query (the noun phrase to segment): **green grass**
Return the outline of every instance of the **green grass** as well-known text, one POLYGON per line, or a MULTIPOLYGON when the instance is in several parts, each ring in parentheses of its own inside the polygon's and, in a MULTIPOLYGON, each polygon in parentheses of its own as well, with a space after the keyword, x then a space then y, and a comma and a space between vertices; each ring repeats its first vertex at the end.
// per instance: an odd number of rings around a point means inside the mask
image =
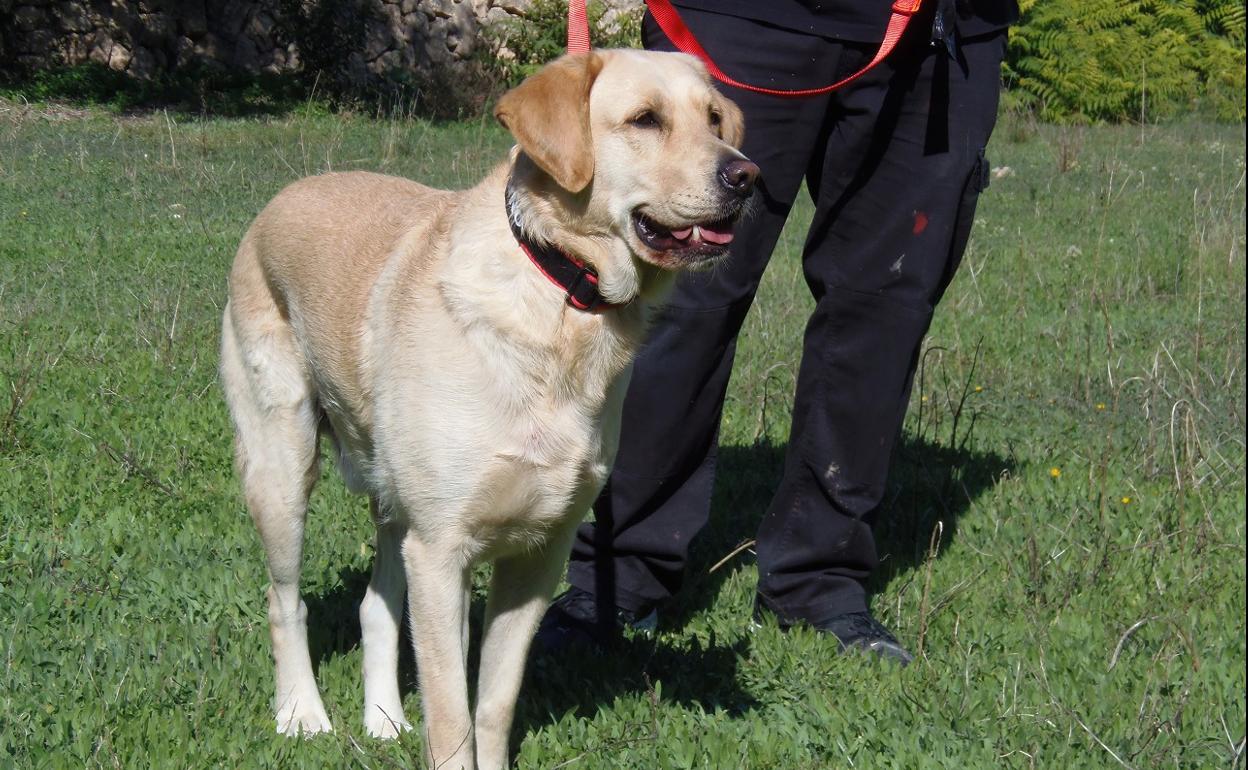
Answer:
MULTIPOLYGON (((723 429, 723 466, 711 528, 698 544, 688 590, 665 616, 655 640, 633 639, 621 653, 538 664, 528 673, 514 736, 518 767, 747 768, 896 767, 1243 767, 1245 723, 1244 127, 1202 125, 1067 130, 1003 124, 989 153, 995 167, 1009 166, 983 198, 971 248, 933 326, 879 530, 883 561, 874 609, 922 659, 903 672, 837 656, 813 634, 748 628, 755 569, 748 549, 711 569, 754 531, 782 463, 801 328, 810 306, 797 260, 808 207, 796 212, 744 333, 723 429)), ((302 742, 273 736, 262 553, 232 476, 228 421, 215 380, 217 335, 228 263, 249 220, 285 182, 326 169, 377 169, 447 186, 469 186, 506 151, 508 137, 486 121, 445 124, 299 113, 260 120, 183 120, 34 110, 0 102, 0 619, 0 766, 411 766, 420 763, 419 733, 385 745, 362 733, 358 605, 372 553, 367 506, 332 479, 314 493, 304 574, 318 676, 337 733, 302 742)), ((408 686, 408 716, 418 716, 418 695, 408 686)))

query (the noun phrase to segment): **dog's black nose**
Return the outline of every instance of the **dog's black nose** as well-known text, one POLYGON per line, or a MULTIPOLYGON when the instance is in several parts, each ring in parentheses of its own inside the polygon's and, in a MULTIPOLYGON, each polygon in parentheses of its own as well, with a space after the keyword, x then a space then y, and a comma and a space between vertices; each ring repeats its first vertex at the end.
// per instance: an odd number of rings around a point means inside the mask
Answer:
POLYGON ((720 168, 719 177, 721 184, 728 190, 741 197, 746 197, 751 193, 756 180, 760 172, 759 167, 751 161, 743 159, 734 159, 727 162, 720 168))

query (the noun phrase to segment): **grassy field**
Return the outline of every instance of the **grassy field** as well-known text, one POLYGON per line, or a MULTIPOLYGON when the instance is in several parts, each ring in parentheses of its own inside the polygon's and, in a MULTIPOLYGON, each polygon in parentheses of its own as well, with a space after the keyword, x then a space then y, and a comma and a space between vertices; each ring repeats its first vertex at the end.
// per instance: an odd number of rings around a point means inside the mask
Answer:
MULTIPOLYGON (((689 589, 665 615, 655 639, 634 639, 618 654, 539 663, 530 669, 515 728, 516 765, 526 768, 1120 767, 1243 768, 1245 724, 1245 150, 1243 125, 1057 129, 1006 121, 989 149, 995 180, 982 201, 972 244, 928 340, 880 531, 884 558, 874 610, 921 658, 896 671, 837 656, 815 635, 747 624, 756 572, 748 549, 723 560, 754 531, 782 463, 801 328, 810 306, 797 258, 808 208, 796 213, 744 334, 723 432, 723 465, 712 526, 698 545, 689 589)), ((262 553, 233 478, 227 417, 216 383, 216 348, 227 266, 249 219, 289 180, 328 169, 375 169, 449 186, 468 186, 505 152, 509 138, 487 121, 444 125, 302 112, 261 120, 199 120, 162 114, 122 117, 0 104, 0 621, 0 766, 41 767, 415 767, 423 750, 418 732, 386 745, 362 734, 358 606, 373 550, 366 504, 331 479, 314 493, 304 574, 319 680, 337 732, 303 742, 274 736, 262 553)), ((409 717, 419 712, 409 654, 404 666, 409 717)))

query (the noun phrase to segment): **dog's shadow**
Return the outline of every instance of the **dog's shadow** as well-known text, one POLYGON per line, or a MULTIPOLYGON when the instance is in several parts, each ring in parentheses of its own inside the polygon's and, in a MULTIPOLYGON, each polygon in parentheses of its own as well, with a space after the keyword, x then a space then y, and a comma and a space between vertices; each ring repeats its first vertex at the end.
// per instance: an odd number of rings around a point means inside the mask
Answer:
MULTIPOLYGON (((662 700, 738 716, 749 712, 757 702, 738 685, 737 666, 748 642, 703 647, 693 639, 678 647, 664 642, 662 634, 658 640, 634 636, 609 654, 570 653, 555 660, 530 660, 516 714, 512 746, 518 746, 523 736, 570 713, 587 718, 622 695, 640 694, 656 698, 655 682, 661 682, 662 700)), ((948 447, 906 434, 899 443, 875 530, 881 562, 868 588, 877 592, 893 580, 910 574, 928 558, 934 529, 940 521, 940 537, 934 556, 939 558, 956 536, 958 519, 1014 462, 991 452, 948 447)), ((693 616, 708 609, 729 577, 752 563, 751 550, 745 549, 724 561, 744 540, 754 536, 783 468, 785 446, 765 443, 721 447, 710 523, 692 546, 684 589, 663 611, 660 629, 679 631, 693 616)), ((332 589, 305 597, 309 612, 309 640, 314 666, 354 650, 361 641, 358 608, 369 579, 367 571, 351 568, 340 571, 338 584, 332 589)), ((405 618, 400 649, 400 684, 404 696, 416 691, 416 670, 405 618)), ((475 594, 470 617, 474 650, 478 647, 485 598, 475 594)), ((476 657, 470 657, 469 681, 475 684, 476 657)), ((750 605, 740 607, 742 625, 749 622, 750 605)))
MULTIPOLYGON (((697 704, 708 710, 720 709, 736 715, 754 706, 754 700, 737 686, 736 665, 744 651, 742 641, 731 647, 717 646, 702 647, 696 640, 679 649, 652 638, 637 636, 624 640, 606 656, 579 651, 556 660, 538 657, 529 660, 513 729, 513 746, 518 746, 524 735, 570 712, 579 717, 590 717, 604 704, 629 693, 644 693, 648 698, 657 699, 654 683, 661 680, 662 699, 690 706, 697 704)), ((314 669, 359 647, 362 639, 357 611, 370 577, 368 572, 350 567, 341 571, 335 588, 307 596, 309 645, 314 669)), ((415 661, 406 616, 401 629, 399 675, 401 693, 405 698, 418 690, 415 661)), ((473 653, 469 658, 469 681, 474 691, 485 598, 474 593, 470 618, 473 653)))
MULTIPOLYGON (((352 567, 339 570, 337 584, 321 592, 303 595, 308 613, 308 644, 314 670, 318 670, 322 664, 338 656, 348 654, 360 646, 362 634, 359 618, 359 608, 370 578, 370 571, 352 567)), ((407 659, 412 657, 410 649, 406 649, 407 659)), ((410 648, 410 642, 403 647, 410 648)))

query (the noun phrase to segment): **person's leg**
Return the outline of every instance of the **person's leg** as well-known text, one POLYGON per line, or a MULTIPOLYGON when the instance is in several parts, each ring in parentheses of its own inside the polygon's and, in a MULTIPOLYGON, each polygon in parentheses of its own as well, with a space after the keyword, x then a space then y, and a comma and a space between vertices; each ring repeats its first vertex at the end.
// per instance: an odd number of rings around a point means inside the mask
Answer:
MULTIPOLYGON (((594 506, 596 520, 580 527, 567 579, 575 587, 612 600, 600 603, 642 613, 671 595, 680 584, 690 540, 707 522, 714 476, 717 434, 735 349, 735 340, 771 253, 822 134, 827 134, 826 99, 784 100, 728 89, 724 92, 742 107, 747 119, 744 153, 762 169, 754 213, 739 226, 729 258, 711 273, 683 276, 636 362, 625 405, 620 449, 608 485, 594 506)), ((688 25, 723 65, 746 77, 764 81, 771 73, 809 70, 816 79, 837 71, 841 47, 815 37, 799 35, 722 14, 683 12, 688 25)), ((670 44, 647 18, 645 33, 647 47, 670 50, 670 44)))
POLYGON ((837 103, 841 116, 827 144, 825 166, 808 181, 818 207, 804 252, 804 271, 817 303, 806 330, 784 478, 758 532, 759 601, 785 624, 805 622, 818 626, 836 617, 868 610, 863 582, 878 563, 870 524, 883 496, 893 443, 900 432, 920 346, 936 305, 960 261, 986 174, 983 152, 995 120, 1005 34, 963 42, 960 61, 954 62, 916 36, 891 60, 841 95, 837 103))

